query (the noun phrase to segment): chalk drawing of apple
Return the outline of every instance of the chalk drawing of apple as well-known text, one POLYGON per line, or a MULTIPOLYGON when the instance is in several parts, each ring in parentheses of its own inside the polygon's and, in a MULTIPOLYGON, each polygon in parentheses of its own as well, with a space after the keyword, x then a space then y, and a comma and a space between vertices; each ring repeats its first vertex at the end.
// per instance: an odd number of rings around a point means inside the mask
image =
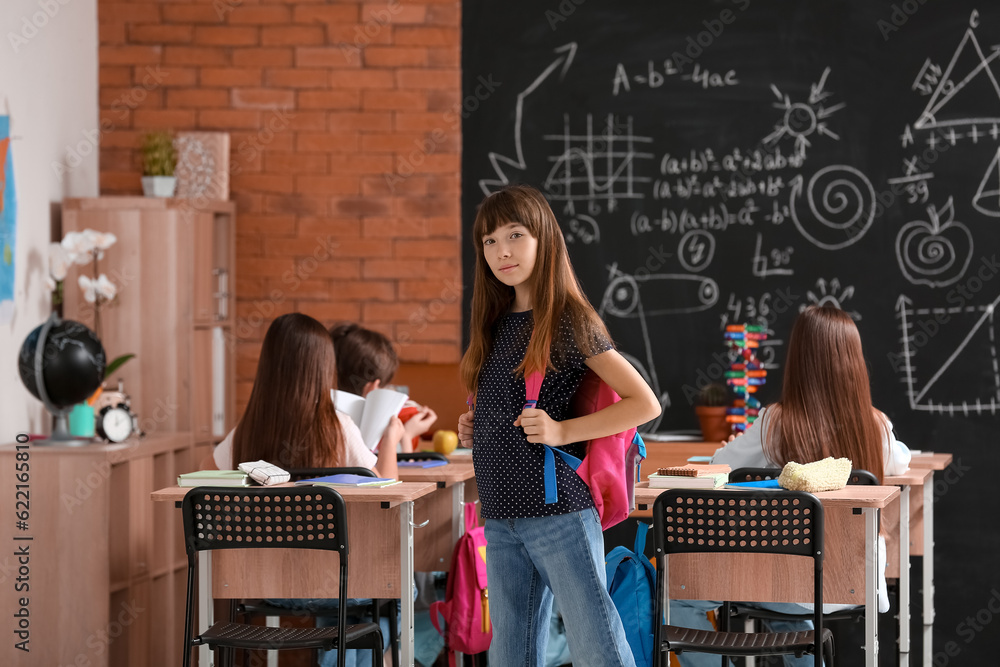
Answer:
POLYGON ((911 283, 939 287, 950 285, 960 279, 968 267, 971 259, 973 244, 971 233, 963 223, 954 220, 953 198, 949 198, 944 207, 939 210, 932 205, 927 208, 929 220, 913 220, 901 228, 896 241, 896 255, 902 273, 911 283))

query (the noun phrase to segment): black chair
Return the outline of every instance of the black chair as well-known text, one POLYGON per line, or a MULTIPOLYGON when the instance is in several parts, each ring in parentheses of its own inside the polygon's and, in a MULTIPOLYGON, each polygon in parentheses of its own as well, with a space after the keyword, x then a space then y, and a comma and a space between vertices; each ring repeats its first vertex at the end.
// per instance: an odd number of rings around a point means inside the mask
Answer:
POLYGON ((448 458, 443 454, 437 452, 417 451, 418 452, 401 453, 397 453, 397 461, 403 461, 437 460, 448 462, 448 458))
MULTIPOLYGON (((722 610, 723 627, 728 627, 728 621, 744 621, 752 619, 787 621, 796 621, 809 620, 812 616, 806 613, 798 614, 782 613, 734 603, 726 603, 722 610)), ((777 479, 781 472, 782 468, 756 468, 747 467, 734 470, 729 475, 730 482, 744 482, 777 479)), ((824 614, 825 621, 857 621, 863 619, 866 610, 862 606, 824 614)), ((853 469, 848 479, 848 485, 879 485, 878 479, 869 471, 862 469, 853 469)))
POLYGON ((657 587, 654 605, 654 665, 666 665, 664 654, 688 651, 730 656, 797 655, 814 654, 816 667, 821 667, 825 655, 827 667, 833 667, 833 634, 823 627, 822 603, 823 541, 823 506, 814 495, 802 492, 762 490, 744 491, 718 490, 668 490, 657 497, 653 507, 654 553, 657 560, 657 587), (719 552, 770 553, 813 558, 814 565, 814 631, 789 633, 710 632, 661 624, 664 612, 667 560, 670 554, 719 552))
POLYGON ((273 628, 226 621, 217 622, 200 635, 192 636, 195 594, 195 573, 199 552, 205 550, 279 548, 334 550, 339 554, 339 598, 341 610, 345 608, 348 583, 348 558, 349 546, 345 503, 341 495, 328 487, 268 488, 198 487, 189 492, 181 503, 188 567, 183 666, 190 667, 191 647, 205 645, 219 650, 219 664, 229 664, 235 649, 338 649, 338 665, 344 667, 346 658, 345 649, 371 649, 374 664, 381 664, 382 633, 377 623, 347 625, 345 615, 341 614, 336 628, 273 628))
MULTIPOLYGON (((311 612, 301 609, 291 609, 268 604, 265 600, 254 599, 238 602, 235 608, 235 613, 246 618, 257 616, 279 617, 284 616, 314 616, 311 612)), ((390 633, 390 644, 392 648, 392 667, 399 667, 399 644, 396 600, 387 600, 373 599, 371 613, 373 622, 378 624, 383 610, 387 615, 390 633)), ((361 467, 329 467, 327 468, 288 468, 291 482, 295 482, 300 480, 339 474, 351 474, 373 478, 377 476, 373 470, 361 467)))
MULTIPOLYGON (((776 479, 780 476, 782 468, 772 468, 766 467, 762 468, 744 467, 731 471, 728 478, 730 482, 741 482, 760 481, 776 479)), ((878 486, 879 482, 873 473, 863 469, 853 469, 847 481, 847 485, 867 485, 878 486)))

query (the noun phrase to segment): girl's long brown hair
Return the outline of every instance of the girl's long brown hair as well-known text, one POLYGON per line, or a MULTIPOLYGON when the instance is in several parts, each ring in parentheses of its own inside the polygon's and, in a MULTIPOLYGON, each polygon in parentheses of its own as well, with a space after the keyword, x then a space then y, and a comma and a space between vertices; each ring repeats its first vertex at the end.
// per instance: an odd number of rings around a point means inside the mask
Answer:
POLYGON ((771 460, 781 464, 791 461, 802 463, 816 461, 829 456, 850 458, 855 469, 870 470, 881 482, 884 466, 882 439, 885 428, 872 406, 868 374, 858 330, 853 320, 842 310, 829 306, 811 306, 800 314, 792 328, 785 367, 781 401, 769 408, 768 430, 773 429, 774 437, 764 434, 766 453, 771 460))
POLYGON ((533 271, 531 303, 533 312, 534 330, 525 358, 516 370, 520 373, 542 371, 554 367, 550 355, 550 348, 564 313, 568 313, 578 345, 586 356, 594 354, 595 333, 609 338, 606 328, 583 292, 571 265, 562 233, 554 214, 541 192, 529 186, 513 185, 504 188, 486 197, 477 210, 471 238, 476 250, 476 261, 470 323, 470 344, 461 361, 460 370, 463 381, 472 395, 476 392, 479 372, 493 343, 493 328, 498 319, 509 310, 514 300, 514 289, 500 282, 494 275, 484 257, 483 237, 493 233, 498 227, 514 222, 523 225, 538 242, 538 251, 533 271))
POLYGON ((336 386, 336 361, 333 343, 328 332, 321 323, 304 314, 290 313, 279 317, 272 322, 265 336, 253 388, 244 414, 235 431, 233 445, 234 464, 240 462, 264 460, 284 468, 341 466, 344 439, 329 391, 336 386))

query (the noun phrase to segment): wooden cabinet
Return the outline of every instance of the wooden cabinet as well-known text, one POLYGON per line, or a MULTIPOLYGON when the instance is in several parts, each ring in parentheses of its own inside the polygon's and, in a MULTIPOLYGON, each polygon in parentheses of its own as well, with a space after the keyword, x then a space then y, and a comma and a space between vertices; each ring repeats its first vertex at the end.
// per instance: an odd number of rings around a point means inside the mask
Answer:
MULTIPOLYGON (((99 262, 99 269, 119 288, 115 301, 100 308, 99 333, 109 359, 128 352, 138 355, 118 371, 109 383, 112 389, 121 377, 144 432, 189 431, 199 445, 220 441, 235 425, 235 294, 235 206, 232 202, 212 201, 195 208, 189 200, 134 197, 105 197, 88 199, 66 199, 63 204, 63 232, 91 229, 116 234, 117 241, 99 262)), ((65 283, 64 316, 95 327, 94 307, 84 301, 77 283, 80 274, 91 276, 93 266, 72 266, 65 283)))
POLYGON ((4 625, 8 639, 0 649, 0 664, 16 667, 44 665, 132 666, 180 664, 186 578, 186 561, 180 516, 171 503, 151 503, 151 492, 175 484, 177 474, 195 469, 202 451, 193 447, 191 433, 163 433, 115 445, 97 444, 82 447, 28 446, 18 452, 16 444, 0 445, 0 479, 8 480, 0 506, 14 507, 16 471, 25 471, 29 506, 25 529, 18 529, 13 518, 0 522, 0 539, 11 555, 0 560, 8 573, 0 607, 16 611, 21 595, 27 600, 29 653, 15 649, 12 639, 17 622, 9 613, 4 625), (29 553, 23 574, 29 589, 15 592, 13 584, 19 566, 13 550, 22 545, 29 553))

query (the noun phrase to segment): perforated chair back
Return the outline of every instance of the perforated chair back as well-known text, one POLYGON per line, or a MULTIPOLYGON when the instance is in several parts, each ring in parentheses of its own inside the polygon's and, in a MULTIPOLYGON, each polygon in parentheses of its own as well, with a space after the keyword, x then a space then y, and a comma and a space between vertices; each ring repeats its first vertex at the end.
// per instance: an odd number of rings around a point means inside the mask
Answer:
MULTIPOLYGON (((782 468, 765 468, 743 467, 730 472, 729 477, 729 482, 745 482, 771 480, 779 478, 782 468)), ((864 469, 853 469, 847 481, 847 485, 869 485, 876 486, 880 484, 874 474, 864 469)))
MULTIPOLYGON (((743 491, 721 490, 668 490, 658 496, 653 507, 654 553, 657 560, 657 589, 654 619, 662 619, 666 586, 667 558, 671 554, 734 552, 782 554, 812 558, 814 563, 814 626, 816 666, 823 664, 819 645, 824 639, 822 611, 823 533, 824 528, 822 503, 814 495, 803 492, 764 490, 743 491)), ((764 655, 765 651, 748 651, 739 638, 745 633, 725 633, 731 645, 722 645, 717 652, 727 655, 764 655)), ((661 654, 663 628, 658 620, 654 625, 655 643, 658 659, 661 654)), ((696 645, 685 645, 684 650, 700 650, 696 645)), ((782 647, 768 645, 762 648, 777 650, 782 647)))
POLYGON ((289 468, 290 480, 293 482, 302 480, 339 474, 352 474, 360 476, 373 477, 377 476, 374 471, 368 468, 358 467, 324 467, 322 468, 289 468))
MULTIPOLYGON (((259 647, 262 642, 269 648, 332 648, 364 634, 377 634, 377 640, 372 640, 373 651, 381 651, 381 635, 376 624, 373 628, 359 627, 353 635, 347 633, 346 615, 340 613, 336 635, 317 630, 293 632, 287 629, 219 623, 192 640, 195 571, 198 551, 232 549, 286 548, 326 550, 339 552, 339 598, 341 610, 346 608, 349 545, 345 501, 337 491, 328 487, 306 486, 270 488, 197 487, 187 493, 181 505, 188 565, 188 583, 184 641, 229 647, 259 647)), ((190 649, 186 643, 184 665, 189 665, 190 649)), ((343 666, 344 650, 339 650, 338 661, 343 666)))

